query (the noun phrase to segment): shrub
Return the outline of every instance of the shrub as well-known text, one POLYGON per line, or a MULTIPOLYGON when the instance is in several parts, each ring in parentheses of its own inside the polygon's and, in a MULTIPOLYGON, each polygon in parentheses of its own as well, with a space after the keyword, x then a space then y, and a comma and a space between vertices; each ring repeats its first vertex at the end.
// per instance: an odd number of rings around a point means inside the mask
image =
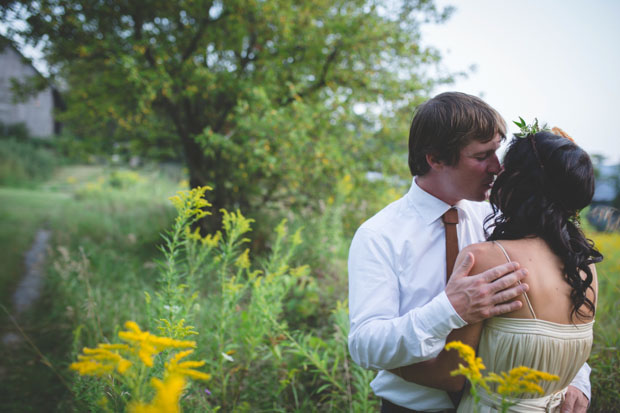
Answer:
POLYGON ((32 186, 50 177, 58 163, 58 158, 51 150, 44 148, 42 144, 38 144, 32 141, 25 140, 21 140, 12 137, 10 138, 0 139, 0 185, 9 186, 32 186))

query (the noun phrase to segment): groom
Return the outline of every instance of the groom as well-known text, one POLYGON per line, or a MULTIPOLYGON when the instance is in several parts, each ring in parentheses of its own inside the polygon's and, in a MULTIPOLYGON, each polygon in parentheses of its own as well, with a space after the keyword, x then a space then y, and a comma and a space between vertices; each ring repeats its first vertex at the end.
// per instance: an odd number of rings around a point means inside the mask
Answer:
MULTIPOLYGON (((349 303, 350 317, 349 350, 354 361, 363 367, 380 370, 371 384, 374 393, 382 399, 382 413, 428 411, 450 411, 454 406, 446 392, 405 381, 387 370, 420 362, 435 357, 442 349, 451 330, 520 308, 522 303, 513 299, 528 290, 526 284, 517 284, 527 273, 515 263, 507 263, 479 274, 467 276, 474 263, 472 255, 454 272, 446 283, 446 233, 441 217, 454 206, 458 216, 456 228, 459 250, 472 243, 484 241, 483 221, 491 211, 489 204, 484 201, 495 177, 501 169, 496 153, 506 133, 505 122, 497 112, 479 98, 461 93, 442 93, 417 108, 411 127, 409 141, 409 167, 414 178, 409 192, 402 198, 389 205, 363 224, 353 237, 349 257, 349 303)), ((585 364, 569 388, 561 412, 586 412, 590 392, 589 367, 585 364)))

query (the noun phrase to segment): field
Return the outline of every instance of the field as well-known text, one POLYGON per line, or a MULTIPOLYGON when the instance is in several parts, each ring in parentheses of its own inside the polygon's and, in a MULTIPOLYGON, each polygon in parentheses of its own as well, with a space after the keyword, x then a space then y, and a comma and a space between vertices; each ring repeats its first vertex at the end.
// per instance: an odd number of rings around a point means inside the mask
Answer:
MULTIPOLYGON (((141 407, 130 402, 130 395, 150 396, 156 391, 147 380, 182 364, 180 350, 170 344, 150 366, 142 352, 141 370, 133 376, 114 373, 98 377, 81 376, 69 368, 85 347, 94 348, 103 343, 119 343, 119 332, 132 332, 131 320, 143 330, 185 343, 193 352, 182 355, 196 362, 187 363, 184 380, 194 379, 182 399, 183 411, 356 411, 377 411, 378 403, 368 385, 374 374, 352 364, 347 352, 346 269, 345 262, 350 230, 345 230, 336 212, 302 223, 294 215, 283 221, 264 216, 265 222, 254 222, 240 211, 226 211, 221 226, 209 234, 194 233, 192 222, 206 209, 199 190, 168 200, 187 185, 180 170, 152 167, 139 170, 96 166, 64 166, 51 177, 29 186, 0 187, 0 252, 4 269, 0 281, 2 351, 6 356, 0 364, 0 410, 5 412, 76 411, 116 411, 141 407), (50 231, 41 297, 17 315, 11 298, 25 270, 24 256, 41 228, 50 231), (255 226, 272 228, 267 239, 253 239, 255 226)), ((591 358, 593 397, 591 412, 620 411, 620 366, 619 362, 620 234, 588 232, 606 258, 598 268, 600 283, 594 345, 591 358)))

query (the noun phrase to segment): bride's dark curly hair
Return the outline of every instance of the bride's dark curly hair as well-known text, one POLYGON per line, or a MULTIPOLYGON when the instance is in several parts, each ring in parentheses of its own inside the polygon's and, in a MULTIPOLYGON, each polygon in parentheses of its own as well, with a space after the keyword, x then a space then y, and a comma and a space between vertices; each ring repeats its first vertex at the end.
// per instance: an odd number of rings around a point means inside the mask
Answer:
POLYGON ((491 190, 490 199, 494 213, 485 220, 486 229, 493 229, 488 240, 509 240, 533 237, 541 237, 564 264, 564 278, 572 288, 570 296, 573 308, 570 317, 588 318, 595 312, 595 304, 586 296, 586 291, 592 288, 593 275, 588 265, 602 261, 603 257, 596 249, 593 242, 586 238, 576 222, 577 213, 591 202, 594 191, 594 173, 591 161, 587 153, 568 139, 546 132, 539 132, 533 135, 513 138, 505 155, 503 171, 499 174, 491 190), (582 310, 584 304, 588 312, 582 310), (586 273, 584 279, 580 272, 586 273))

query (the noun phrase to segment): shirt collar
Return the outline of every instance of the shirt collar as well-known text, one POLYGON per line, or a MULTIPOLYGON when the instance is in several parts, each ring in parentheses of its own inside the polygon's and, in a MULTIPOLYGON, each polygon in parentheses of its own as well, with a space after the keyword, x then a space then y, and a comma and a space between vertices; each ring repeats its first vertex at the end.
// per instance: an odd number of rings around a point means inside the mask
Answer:
MULTIPOLYGON (((419 187, 414 176, 410 189, 407 194, 408 204, 414 209, 415 209, 422 218, 425 224, 429 225, 441 217, 452 206, 437 198, 419 187)), ((467 218, 467 214, 465 213, 464 200, 462 200, 453 205, 459 212, 459 221, 464 218, 467 218)))

